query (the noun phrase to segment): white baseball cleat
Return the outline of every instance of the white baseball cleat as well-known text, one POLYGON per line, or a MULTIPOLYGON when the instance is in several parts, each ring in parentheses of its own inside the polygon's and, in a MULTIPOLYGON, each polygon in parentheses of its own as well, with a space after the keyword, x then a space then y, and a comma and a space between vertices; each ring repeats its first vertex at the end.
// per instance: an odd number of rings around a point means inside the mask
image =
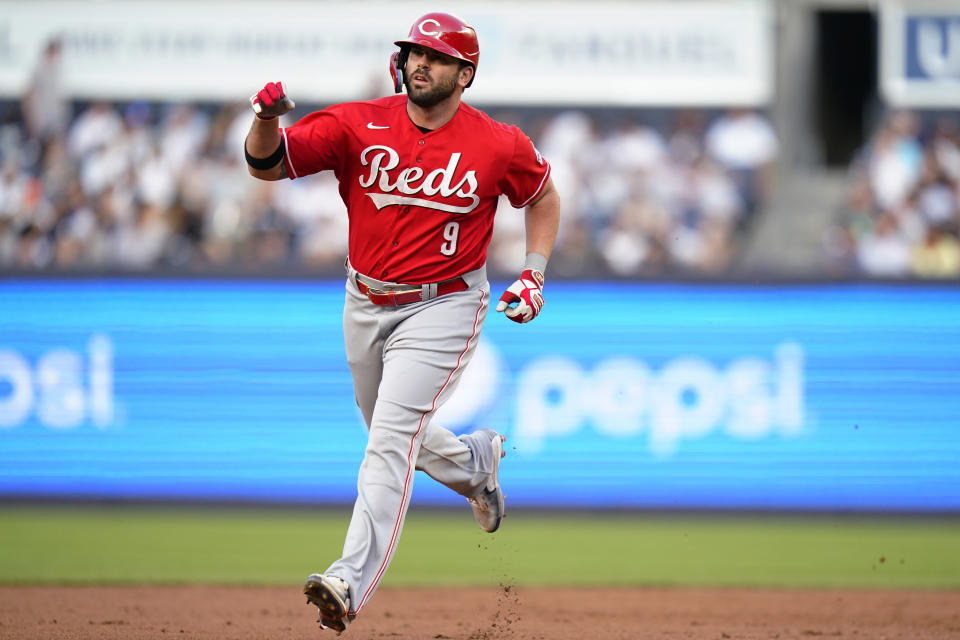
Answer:
POLYGON ((346 630, 352 619, 348 614, 350 605, 349 588, 347 582, 338 577, 319 574, 312 574, 307 579, 302 590, 307 598, 307 603, 312 604, 318 608, 318 622, 322 628, 335 630, 339 634, 346 630))
POLYGON ((505 454, 503 447, 505 436, 495 433, 490 443, 493 450, 493 467, 488 480, 479 494, 473 497, 467 498, 472 508, 474 516, 477 522, 484 531, 491 533, 495 532, 499 527, 505 511, 504 497, 499 484, 498 476, 500 461, 505 454))

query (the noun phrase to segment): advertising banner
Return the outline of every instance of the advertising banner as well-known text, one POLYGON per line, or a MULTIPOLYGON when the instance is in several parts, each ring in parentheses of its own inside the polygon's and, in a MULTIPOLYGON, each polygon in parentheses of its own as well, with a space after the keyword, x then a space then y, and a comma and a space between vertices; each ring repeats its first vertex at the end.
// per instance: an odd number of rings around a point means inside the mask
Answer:
POLYGON ((882 3, 881 60, 881 85, 885 98, 894 105, 907 107, 956 109, 960 101, 960 8, 955 3, 941 2, 927 2, 914 4, 882 3))
MULTIPOLYGON (((512 505, 549 507, 942 511, 960 509, 960 290, 949 286, 821 285, 769 286, 565 282, 548 284, 545 312, 530 325, 518 325, 490 312, 479 349, 452 399, 433 420, 459 433, 490 427, 508 436, 501 479, 512 505)), ((355 404, 341 336, 343 282, 139 280, 0 280, 0 497, 150 499, 346 503, 352 501, 367 435, 355 404)), ((446 506, 463 500, 419 473, 413 501, 446 506)))
MULTIPOLYGON (((415 19, 438 8, 428 2, 347 2, 157 1, 104 0, 96 2, 0 2, 0 95, 11 97, 21 94, 48 38, 59 36, 63 42, 61 78, 68 93, 80 99, 190 101, 243 101, 269 81, 283 81, 297 102, 327 103, 376 97, 392 91, 387 70, 395 40, 406 38, 415 19)), ((467 102, 504 104, 698 105, 765 104, 772 94, 772 18, 766 0, 734 0, 723 2, 461 2, 452 10, 477 30, 481 50, 477 79, 466 93, 467 102)))

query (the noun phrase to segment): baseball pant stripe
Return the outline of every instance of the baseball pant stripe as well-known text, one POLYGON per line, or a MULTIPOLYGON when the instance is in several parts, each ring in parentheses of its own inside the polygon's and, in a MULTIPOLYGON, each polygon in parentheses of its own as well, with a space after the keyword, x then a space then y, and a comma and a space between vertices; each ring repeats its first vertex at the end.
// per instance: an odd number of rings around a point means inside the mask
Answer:
POLYGON ((350 615, 356 615, 362 608, 369 597, 375 590, 394 554, 410 498, 409 494, 412 484, 412 477, 415 470, 415 463, 413 459, 414 447, 418 437, 425 423, 427 416, 435 411, 437 401, 449 384, 455 374, 461 367, 463 358, 470 348, 471 344, 477 337, 482 312, 486 302, 486 290, 480 289, 481 298, 475 316, 472 334, 467 340, 463 349, 458 358, 456 366, 450 371, 447 378, 434 398, 430 410, 422 415, 416 432, 411 440, 407 461, 407 469, 399 512, 397 516, 388 548, 383 561, 373 581, 364 594, 356 608, 350 615))

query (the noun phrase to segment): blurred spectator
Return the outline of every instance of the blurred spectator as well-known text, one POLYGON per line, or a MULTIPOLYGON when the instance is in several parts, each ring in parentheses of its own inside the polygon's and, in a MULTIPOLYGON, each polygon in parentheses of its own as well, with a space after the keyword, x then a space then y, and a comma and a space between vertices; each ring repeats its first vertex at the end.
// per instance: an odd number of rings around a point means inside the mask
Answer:
POLYGON ((52 138, 63 134, 67 127, 69 116, 69 101, 63 86, 61 65, 62 57, 62 42, 57 36, 48 41, 30 77, 22 99, 21 107, 28 140, 43 144, 52 138))
POLYGON ((915 185, 920 173, 922 156, 921 148, 917 139, 917 126, 916 119, 911 112, 901 111, 892 115, 876 135, 868 156, 865 161, 875 199, 880 209, 890 209, 905 199, 915 185))
POLYGON ((924 278, 955 278, 960 276, 960 245, 955 234, 951 233, 942 227, 931 226, 928 230, 923 242, 915 246, 912 251, 911 260, 912 271, 916 276, 924 278))
MULTIPOLYGON (((167 269, 202 270, 298 269, 339 274, 345 257, 348 219, 333 175, 322 174, 303 180, 266 183, 249 179, 241 148, 252 118, 247 105, 115 104, 102 101, 80 106, 71 126, 48 140, 36 165, 29 168, 15 151, 24 145, 16 131, 0 131, 3 170, 0 174, 0 268, 124 270, 167 269)), ((668 274, 716 275, 725 273, 735 255, 750 202, 759 203, 763 198, 743 191, 743 175, 771 163, 777 147, 755 112, 742 122, 724 114, 712 127, 707 111, 681 110, 659 127, 648 114, 624 112, 612 117, 600 112, 572 109, 557 113, 515 109, 504 113, 505 122, 532 118, 536 146, 550 162, 563 205, 561 229, 550 267, 555 276, 568 278, 612 274, 622 277, 653 277, 668 274)), ((524 257, 522 213, 503 202, 491 242, 488 267, 494 276, 514 273, 524 257)), ((922 200, 935 210, 943 196, 934 190, 922 200)))
POLYGON ((941 117, 927 124, 927 133, 919 115, 913 111, 897 110, 887 116, 871 140, 860 152, 852 164, 847 198, 839 213, 836 227, 829 232, 825 245, 831 271, 839 275, 860 274, 873 277, 959 278, 960 274, 958 231, 960 227, 960 140, 957 117, 941 117))
POLYGON ((112 105, 106 102, 97 102, 88 106, 71 125, 67 138, 69 151, 72 157, 82 160, 88 157, 92 153, 105 147, 119 135, 123 128, 123 122, 119 115, 112 105))
POLYGON ((872 227, 859 239, 857 251, 858 264, 866 272, 879 277, 903 277, 909 273, 910 261, 910 244, 898 226, 896 218, 890 213, 880 214, 876 219, 872 227))
POLYGON ((706 149, 711 157, 729 171, 736 184, 746 211, 745 222, 749 222, 755 212, 768 201, 773 179, 773 165, 779 149, 779 145, 771 124, 766 117, 754 110, 745 108, 732 108, 710 125, 706 134, 706 149))

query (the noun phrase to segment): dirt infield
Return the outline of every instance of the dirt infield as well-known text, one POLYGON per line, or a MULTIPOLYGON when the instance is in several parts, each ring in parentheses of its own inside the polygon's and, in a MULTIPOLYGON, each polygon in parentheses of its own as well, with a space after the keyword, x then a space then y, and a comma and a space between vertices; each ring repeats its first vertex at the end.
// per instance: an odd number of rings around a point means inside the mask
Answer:
MULTIPOLYGON (((764 639, 853 638, 867 640, 960 639, 960 592, 848 591, 714 589, 544 589, 503 587, 483 589, 381 589, 346 633, 343 640, 407 640, 764 639)), ((102 587, 0 586, 0 638, 7 640, 59 639, 76 640, 124 639, 285 640, 337 638, 335 632, 319 630, 312 621, 311 610, 298 593, 298 587, 102 587)))

